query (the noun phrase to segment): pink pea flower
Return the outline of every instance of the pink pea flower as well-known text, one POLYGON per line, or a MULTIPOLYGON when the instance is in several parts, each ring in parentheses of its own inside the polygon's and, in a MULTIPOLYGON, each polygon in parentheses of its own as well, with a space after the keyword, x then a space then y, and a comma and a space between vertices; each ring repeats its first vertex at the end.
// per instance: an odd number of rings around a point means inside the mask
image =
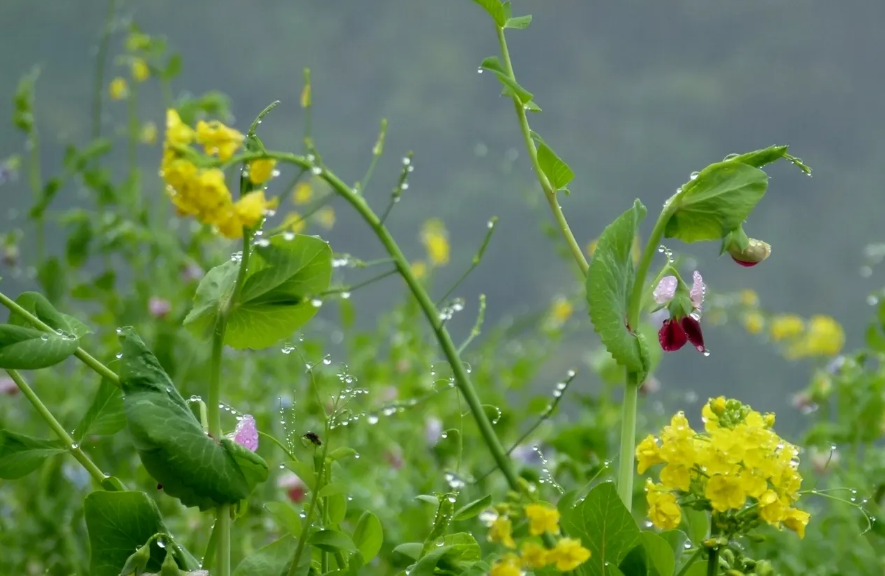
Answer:
POLYGON ((251 451, 255 452, 258 447, 259 436, 254 417, 250 415, 244 415, 239 420, 234 432, 228 435, 228 438, 245 447, 251 451))
POLYGON ((167 300, 157 297, 150 297, 148 304, 149 313, 154 317, 158 319, 162 319, 166 317, 171 310, 171 303, 167 300))
POLYGON ((12 379, 4 376, 0 378, 0 394, 4 395, 13 396, 17 395, 19 391, 18 387, 12 379))
POLYGON ((299 503, 303 501, 307 492, 307 488, 304 482, 295 474, 291 472, 286 472, 277 479, 277 487, 285 490, 290 500, 295 503, 299 503))
MULTIPOLYGON (((706 287, 699 272, 695 271, 693 275, 693 283, 688 295, 691 305, 691 311, 687 313, 683 305, 678 303, 670 308, 670 318, 664 321, 658 333, 660 345, 664 351, 675 351, 681 349, 688 341, 700 352, 706 352, 702 330, 699 322, 705 295, 706 287)), ((659 305, 671 304, 678 293, 687 290, 676 276, 665 276, 653 290, 653 297, 659 305)))

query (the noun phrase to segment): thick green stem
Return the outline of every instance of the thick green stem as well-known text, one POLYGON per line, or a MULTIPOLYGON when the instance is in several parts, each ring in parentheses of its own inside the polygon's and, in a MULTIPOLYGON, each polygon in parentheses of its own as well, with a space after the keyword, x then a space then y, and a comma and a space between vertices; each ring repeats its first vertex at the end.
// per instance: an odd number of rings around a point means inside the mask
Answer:
POLYGON ((311 501, 309 505, 308 510, 298 542, 293 560, 288 571, 288 576, 293 576, 295 575, 307 542, 309 531, 312 525, 314 517, 317 511, 319 499, 317 495, 322 485, 322 480, 325 469, 325 463, 328 446, 328 438, 322 450, 320 462, 320 468, 316 473, 314 486, 311 492, 311 501))
POLYGON ((689 569, 695 562, 700 556, 702 551, 703 551, 703 547, 699 547, 694 553, 682 567, 676 576, 683 576, 687 573, 689 569))
POLYGON ((19 389, 62 442, 67 450, 83 467, 98 484, 102 486, 102 482, 107 477, 91 460, 82 450, 79 445, 67 432, 64 428, 55 418, 33 390, 16 370, 10 370, 6 370, 11 379, 15 382, 19 389))
MULTIPOLYGON (((586 275, 589 265, 582 251, 571 230, 557 199, 555 190, 541 168, 538 158, 536 146, 532 137, 525 107, 514 95, 514 107, 528 153, 533 167, 558 227, 576 262, 582 273, 586 275)), ((515 82, 515 76, 503 28, 498 27, 497 31, 499 44, 506 74, 515 82)))
MULTIPOLYGON (((624 400, 622 406, 622 417, 618 469, 618 493, 628 510, 632 509, 633 482, 634 478, 635 444, 638 395, 638 389, 642 383, 639 379, 639 374, 627 370, 624 400)), ((678 199, 674 198, 662 212, 646 244, 637 267, 632 291, 630 295, 628 310, 628 326, 633 330, 638 328, 647 275, 654 255, 678 199)))
MULTIPOLYGON (((120 381, 118 375, 88 353, 79 346, 73 355, 79 359, 98 374, 120 388, 120 381)), ((23 308, 0 291, 0 303, 12 312, 21 316, 35 327, 46 332, 56 333, 56 331, 38 318, 23 308)))

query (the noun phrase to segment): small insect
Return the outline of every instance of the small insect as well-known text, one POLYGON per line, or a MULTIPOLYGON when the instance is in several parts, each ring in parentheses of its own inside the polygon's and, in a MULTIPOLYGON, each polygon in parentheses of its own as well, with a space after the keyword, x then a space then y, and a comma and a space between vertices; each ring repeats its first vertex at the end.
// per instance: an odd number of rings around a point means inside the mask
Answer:
POLYGON ((310 431, 301 436, 306 439, 316 446, 321 446, 322 442, 318 435, 314 432, 310 431))

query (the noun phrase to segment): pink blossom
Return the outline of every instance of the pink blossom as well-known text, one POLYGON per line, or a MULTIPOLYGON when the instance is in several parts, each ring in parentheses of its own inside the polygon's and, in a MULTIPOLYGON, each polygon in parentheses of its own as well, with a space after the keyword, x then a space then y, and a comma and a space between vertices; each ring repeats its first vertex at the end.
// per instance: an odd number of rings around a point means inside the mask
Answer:
POLYGON ((693 284, 689 294, 695 309, 699 311, 702 310, 702 306, 704 301, 706 288, 701 275, 698 271, 693 271, 693 284))
POLYGON ((277 479, 277 487, 285 490, 290 500, 296 503, 303 501, 307 492, 307 488, 304 482, 295 474, 291 472, 286 472, 277 479))
POLYGON ((18 387, 12 379, 4 376, 5 377, 0 377, 0 394, 4 394, 10 396, 15 396, 19 391, 18 387))
POLYGON ((671 275, 662 278, 653 292, 654 299, 658 304, 663 305, 671 301, 675 295, 678 285, 678 281, 676 277, 671 275))
POLYGON ((442 423, 438 418, 431 416, 425 420, 425 439, 428 445, 435 446, 439 441, 440 434, 442 433, 442 423))
POLYGON ((148 308, 151 315, 156 318, 161 319, 166 317, 171 310, 171 305, 169 301, 158 297, 150 297, 148 304, 148 308))
POLYGON ((226 436, 239 444, 254 452, 258 449, 259 437, 254 417, 250 415, 244 415, 239 420, 234 432, 226 436))

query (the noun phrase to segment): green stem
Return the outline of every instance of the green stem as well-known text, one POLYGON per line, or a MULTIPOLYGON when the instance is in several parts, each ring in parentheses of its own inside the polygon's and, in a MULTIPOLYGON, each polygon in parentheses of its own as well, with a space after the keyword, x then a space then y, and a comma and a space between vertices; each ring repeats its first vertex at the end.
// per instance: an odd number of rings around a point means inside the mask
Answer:
POLYGON ((322 455, 320 460, 321 464, 320 468, 317 472, 314 488, 311 492, 311 499, 300 536, 299 536, 295 554, 287 576, 294 576, 300 563, 301 557, 305 548, 309 531, 312 525, 313 519, 316 513, 319 499, 317 495, 319 491, 325 469, 325 462, 328 445, 328 433, 327 440, 324 444, 322 455))
POLYGON ((55 433, 65 446, 66 450, 77 460, 100 486, 107 476, 91 460, 57 420, 39 398, 33 390, 16 370, 8 369, 7 372, 11 379, 15 382, 19 389, 55 433))
POLYGON ((103 32, 96 56, 96 64, 94 81, 93 85, 92 136, 93 140, 99 139, 101 131, 101 112, 103 99, 104 85, 104 70, 108 46, 113 24, 116 0, 109 0, 108 5, 108 9, 103 32))
POLYGON ((704 548, 700 547, 694 553, 682 567, 676 576, 684 576, 688 570, 695 562, 699 557, 704 548))
MULTIPOLYGON (((618 471, 618 493, 628 510, 632 509, 633 482, 634 478, 635 444, 638 397, 638 392, 641 382, 637 373, 627 370, 622 415, 618 471)), ((633 331, 638 327, 646 281, 646 277, 658 245, 678 200, 678 195, 668 205, 660 215, 642 253, 636 272, 632 291, 630 295, 628 310, 628 325, 633 331)))
POLYGON ((130 89, 130 93, 128 99, 128 143, 127 154, 129 169, 129 178, 130 208, 137 211, 139 207, 138 188, 136 181, 136 174, 138 167, 138 141, 140 129, 139 124, 137 104, 137 84, 133 83, 130 89))
MULTIPOLYGON (((73 355, 79 359, 85 364, 101 376, 108 380, 119 388, 121 386, 119 376, 79 346, 73 355)), ((38 318, 23 308, 0 291, 0 303, 11 311, 23 317, 31 324, 35 327, 46 332, 56 333, 56 331, 38 318)))
MULTIPOLYGON (((556 197, 556 192, 541 168, 537 154, 537 149, 533 140, 525 108, 514 95, 514 107, 524 140, 532 165, 560 231, 582 273, 586 275, 589 265, 569 226, 556 197)), ((497 34, 505 71, 508 76, 515 82, 516 80, 503 28, 497 27, 497 34)))
POLYGON ((719 573, 719 564, 718 560, 719 556, 719 547, 717 546, 709 549, 709 553, 706 574, 708 576, 717 576, 719 573))

